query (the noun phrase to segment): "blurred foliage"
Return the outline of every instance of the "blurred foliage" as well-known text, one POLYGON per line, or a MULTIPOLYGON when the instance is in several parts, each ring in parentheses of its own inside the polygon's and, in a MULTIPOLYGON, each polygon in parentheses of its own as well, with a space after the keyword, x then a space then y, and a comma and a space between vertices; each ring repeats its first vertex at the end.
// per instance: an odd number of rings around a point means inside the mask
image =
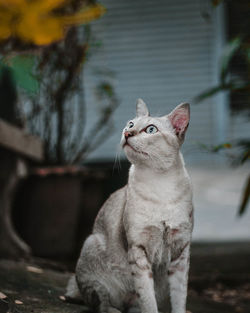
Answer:
POLYGON ((89 152, 93 150, 108 137, 102 133, 107 133, 107 129, 111 130, 111 116, 118 104, 114 89, 107 75, 98 74, 96 93, 102 108, 96 123, 86 136, 85 129, 86 119, 83 78, 84 66, 95 50, 100 47, 100 43, 94 39, 89 25, 81 26, 99 17, 104 13, 105 9, 93 0, 0 0, 0 75, 7 68, 13 80, 19 88, 19 109, 22 111, 25 125, 31 133, 37 135, 44 141, 45 149, 45 164, 64 164, 81 163, 89 152))
MULTIPOLYGON (((232 31, 230 33, 231 37, 225 47, 220 60, 219 71, 219 81, 218 85, 206 90, 197 96, 194 101, 198 103, 222 91, 227 91, 230 93, 231 107, 232 112, 238 113, 239 112, 245 111, 250 119, 250 17, 250 1, 241 0, 235 1, 211 0, 214 7, 222 4, 223 2, 230 18, 230 14, 233 15, 238 11, 236 28, 238 32, 232 31), (241 102, 241 106, 235 99, 240 97, 245 100, 241 102)), ((209 147, 202 145, 202 148, 210 152, 218 152, 225 149, 231 148, 238 152, 229 155, 233 163, 238 165, 250 160, 250 139, 249 137, 243 140, 239 140, 233 143, 226 143, 215 146, 209 147)), ((249 176, 242 194, 242 199, 238 213, 241 215, 245 212, 250 196, 250 174, 249 176)), ((229 29, 230 27, 230 19, 229 20, 229 29)))
POLYGON ((22 121, 16 105, 18 95, 17 94, 17 90, 16 85, 11 72, 10 68, 6 66, 2 66, 2 70, 0 72, 0 86, 1 104, 9 104, 7 105, 1 105, 0 108, 0 117, 6 121, 15 125, 19 127, 22 127, 22 121))
MULTIPOLYGON (((250 93, 250 31, 248 36, 244 36, 240 35, 233 39, 228 42, 221 57, 221 61, 219 75, 219 84, 213 87, 206 90, 200 94, 195 98, 195 102, 199 102, 205 100, 205 99, 214 95, 221 91, 229 91, 234 93, 243 92, 250 93), (249 63, 249 68, 248 77, 243 77, 235 74, 231 67, 233 59, 240 54, 244 59, 246 63, 249 63)), ((250 103, 247 109, 250 115, 250 103)))
POLYGON ((217 145, 209 145, 211 146, 202 143, 198 143, 198 146, 203 150, 210 153, 214 153, 227 152, 227 156, 231 161, 232 165, 236 166, 244 164, 246 161, 250 159, 250 144, 248 140, 236 140, 238 141, 228 143, 224 143, 217 145))
POLYGON ((78 8, 73 13, 70 7, 70 1, 62 0, 7 0, 0 0, 0 39, 6 47, 6 41, 11 40, 16 40, 24 43, 38 45, 47 45, 63 39, 65 35, 65 32, 69 26, 75 26, 90 22, 94 19, 99 18, 104 12, 103 6, 96 4, 89 5, 86 1, 78 1, 78 8))
POLYGON ((241 203, 239 209, 239 215, 241 215, 245 212, 247 205, 249 201, 250 189, 250 175, 247 180, 245 185, 243 194, 241 203))
POLYGON ((231 143, 226 143, 218 145, 213 145, 209 146, 201 143, 199 143, 200 148, 201 148, 206 151, 212 153, 216 153, 222 150, 229 149, 233 148, 231 143))
POLYGON ((38 92, 39 88, 39 80, 37 76, 36 78, 33 72, 34 72, 35 65, 36 59, 37 57, 33 55, 16 55, 8 59, 4 58, 3 57, 0 61, 0 73, 2 68, 7 65, 9 68, 12 74, 12 76, 17 85, 22 88, 27 92, 31 94, 35 94, 38 92))
POLYGON ((19 86, 29 93, 37 93, 39 89, 39 77, 35 76, 34 69, 39 56, 50 44, 60 43, 72 26, 85 24, 102 16, 105 11, 104 7, 92 0, 36 0, 32 1, 26 0, 0 0, 0 71, 6 65, 10 66, 14 78, 18 86, 19 86))
POLYGON ((118 104, 118 100, 113 86, 107 81, 101 81, 96 87, 96 94, 100 101, 107 103, 102 108, 99 117, 88 133, 81 148, 78 151, 73 160, 73 163, 77 163, 107 139, 109 134, 114 130, 111 123, 111 117, 118 104))
POLYGON ((26 123, 30 131, 43 139, 45 144, 45 158, 47 164, 70 164, 81 163, 91 151, 92 151, 109 136, 103 136, 103 132, 107 133, 107 129, 112 129, 111 124, 111 117, 118 104, 117 97, 109 79, 103 75, 96 78, 98 82, 96 89, 98 90, 100 84, 107 86, 103 94, 99 99, 102 109, 98 117, 96 124, 91 128, 87 134, 85 129, 86 119, 86 107, 84 93, 84 67, 88 59, 92 57, 91 49, 93 38, 90 26, 83 27, 73 27, 68 31, 64 40, 59 43, 55 43, 45 48, 36 60, 35 71, 35 77, 39 79, 39 92, 34 96, 24 97, 26 104, 25 109, 26 123))

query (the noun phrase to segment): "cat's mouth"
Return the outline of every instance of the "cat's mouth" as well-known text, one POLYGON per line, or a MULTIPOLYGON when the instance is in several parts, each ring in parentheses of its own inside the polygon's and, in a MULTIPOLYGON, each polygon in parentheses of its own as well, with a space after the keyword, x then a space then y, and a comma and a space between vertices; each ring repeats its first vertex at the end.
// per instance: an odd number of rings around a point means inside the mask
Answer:
POLYGON ((125 146, 127 146, 133 150, 135 152, 140 154, 147 155, 148 157, 148 153, 142 151, 138 151, 132 146, 127 142, 129 141, 127 141, 123 144, 123 148, 125 148, 125 146))

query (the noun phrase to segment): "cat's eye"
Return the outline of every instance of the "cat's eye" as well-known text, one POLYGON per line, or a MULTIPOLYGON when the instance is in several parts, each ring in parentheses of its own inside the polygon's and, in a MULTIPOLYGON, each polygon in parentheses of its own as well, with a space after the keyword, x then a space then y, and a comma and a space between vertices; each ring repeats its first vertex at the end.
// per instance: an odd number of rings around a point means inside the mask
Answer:
POLYGON ((157 127, 153 125, 149 125, 145 130, 145 132, 149 134, 153 134, 157 132, 158 131, 157 127))
POLYGON ((128 128, 132 128, 134 125, 134 124, 131 120, 128 124, 128 128))

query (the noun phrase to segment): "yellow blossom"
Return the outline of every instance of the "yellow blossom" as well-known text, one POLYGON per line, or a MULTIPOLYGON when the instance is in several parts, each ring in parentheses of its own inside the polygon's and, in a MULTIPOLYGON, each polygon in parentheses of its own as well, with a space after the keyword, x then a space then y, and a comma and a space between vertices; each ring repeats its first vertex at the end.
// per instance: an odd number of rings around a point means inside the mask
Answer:
POLYGON ((23 41, 29 43, 33 43, 37 45, 47 45, 55 41, 61 40, 64 36, 66 28, 72 25, 78 25, 86 23, 98 18, 103 14, 105 10, 103 6, 97 4, 90 6, 84 6, 74 14, 64 15, 55 14, 52 10, 66 6, 68 1, 64 0, 32 0, 34 1, 26 0, 0 0, 0 41, 13 37, 18 38, 23 41))
POLYGON ((230 143, 226 143, 222 145, 224 146, 223 147, 228 149, 232 148, 232 145, 230 143))

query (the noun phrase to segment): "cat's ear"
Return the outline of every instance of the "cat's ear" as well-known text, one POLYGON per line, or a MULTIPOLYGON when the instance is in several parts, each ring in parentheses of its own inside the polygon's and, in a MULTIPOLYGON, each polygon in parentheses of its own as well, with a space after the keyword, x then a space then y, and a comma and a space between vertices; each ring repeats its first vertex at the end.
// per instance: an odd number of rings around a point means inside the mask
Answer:
POLYGON ((190 105, 187 103, 182 103, 176 107, 168 116, 169 119, 172 125, 175 130, 175 132, 179 139, 184 139, 185 133, 188 127, 190 118, 190 105))
POLYGON ((145 116, 149 116, 149 111, 146 104, 145 103, 142 99, 138 99, 136 105, 136 116, 139 117, 145 116))

